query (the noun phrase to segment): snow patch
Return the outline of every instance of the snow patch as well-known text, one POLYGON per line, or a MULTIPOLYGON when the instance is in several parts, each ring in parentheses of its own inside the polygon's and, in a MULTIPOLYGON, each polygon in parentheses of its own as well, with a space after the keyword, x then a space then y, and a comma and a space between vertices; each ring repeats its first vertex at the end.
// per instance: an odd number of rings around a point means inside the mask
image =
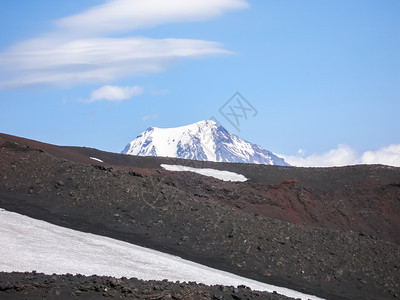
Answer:
POLYGON ((22 272, 35 270, 47 274, 64 274, 69 273, 87 275, 99 275, 130 278, 134 277, 146 280, 160 280, 167 279, 171 281, 193 281, 210 285, 220 284, 231 286, 245 285, 254 290, 273 292, 296 298, 307 299, 322 299, 317 297, 301 293, 296 291, 267 284, 208 267, 164 253, 105 237, 69 229, 0 209, 0 241, 2 245, 0 249, 0 271, 9 272, 17 271, 22 272))
POLYGON ((161 164, 160 166, 165 169, 169 171, 187 171, 197 173, 206 176, 212 177, 220 180, 227 181, 239 182, 243 182, 248 180, 245 176, 233 172, 217 170, 209 168, 195 168, 179 165, 173 165, 161 164))
POLYGON ((90 159, 95 160, 100 162, 104 162, 102 160, 94 157, 90 157, 90 159))

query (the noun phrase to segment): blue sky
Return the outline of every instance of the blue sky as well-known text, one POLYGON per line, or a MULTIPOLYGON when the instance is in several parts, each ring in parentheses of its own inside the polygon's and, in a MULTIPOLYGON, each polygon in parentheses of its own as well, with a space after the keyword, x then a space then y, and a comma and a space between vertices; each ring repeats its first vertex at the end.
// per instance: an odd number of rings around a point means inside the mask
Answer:
POLYGON ((396 0, 371 1, 367 0, 336 1, 242 0, 146 0, 71 0, 67 1, 43 0, 33 1, 3 0, 0 24, 0 132, 21 136, 55 144, 85 146, 119 153, 124 146, 149 126, 175 127, 214 117, 231 132, 247 140, 286 157, 289 162, 298 165, 340 165, 358 163, 384 163, 400 166, 400 38, 400 2, 396 0), (238 131, 218 111, 238 90, 257 111, 257 115, 242 119, 238 131))

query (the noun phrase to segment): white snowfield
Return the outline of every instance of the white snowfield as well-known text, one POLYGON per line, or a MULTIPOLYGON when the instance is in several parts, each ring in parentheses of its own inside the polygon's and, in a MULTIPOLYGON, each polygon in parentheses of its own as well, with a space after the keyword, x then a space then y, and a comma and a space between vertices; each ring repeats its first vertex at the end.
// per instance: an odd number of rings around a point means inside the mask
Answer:
POLYGON ((207 160, 213 161, 217 161, 215 152, 214 151, 216 147, 214 140, 212 138, 212 129, 217 126, 215 122, 211 121, 204 121, 175 128, 164 128, 152 127, 145 131, 144 133, 127 145, 123 153, 134 155, 152 156, 151 151, 156 151, 157 156, 168 157, 178 157, 177 151, 179 143, 185 145, 187 144, 192 145, 194 142, 192 137, 197 137, 200 143, 201 147, 204 151, 207 157, 207 160), (149 138, 152 142, 147 145, 149 138))
POLYGON ((69 229, 0 209, 0 271, 10 272, 15 271, 25 272, 34 270, 48 274, 63 274, 102 275, 118 277, 137 278, 147 280, 163 280, 187 282, 193 281, 210 285, 221 284, 230 286, 245 285, 255 290, 275 292, 292 297, 306 299, 322 299, 317 297, 305 294, 292 290, 270 285, 211 268, 167 254, 113 239, 69 229))
POLYGON ((283 159, 257 145, 248 142, 229 132, 224 128, 212 120, 204 120, 189 125, 173 128, 166 128, 150 127, 147 129, 128 144, 121 153, 130 155, 172 157, 204 161, 225 162, 236 162, 275 165, 287 165, 283 159))
POLYGON ((160 166, 166 170, 171 171, 187 171, 197 173, 206 176, 212 177, 220 180, 227 181, 239 182, 243 182, 248 180, 245 176, 233 172, 217 170, 209 168, 196 168, 179 165, 175 165, 161 164, 160 166))
POLYGON ((94 157, 90 157, 90 159, 95 160, 100 162, 104 162, 102 160, 94 157))

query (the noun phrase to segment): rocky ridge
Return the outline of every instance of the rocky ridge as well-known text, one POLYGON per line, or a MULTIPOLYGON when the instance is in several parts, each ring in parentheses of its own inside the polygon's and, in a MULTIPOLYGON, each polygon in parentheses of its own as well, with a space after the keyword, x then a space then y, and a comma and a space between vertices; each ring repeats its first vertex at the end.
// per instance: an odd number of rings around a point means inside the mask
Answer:
POLYGON ((223 285, 208 286, 191 282, 187 283, 183 282, 153 281, 145 281, 134 278, 117 278, 101 276, 87 276, 67 274, 65 275, 47 275, 35 272, 17 273, 19 272, 8 273, 0 272, 0 296, 4 299, 19 299, 28 297, 30 299, 72 299, 76 298, 81 299, 107 299, 114 298, 155 299, 233 299, 254 299, 281 300, 292 299, 284 296, 272 293, 253 291, 243 286, 235 287, 221 286, 223 285))
MULTIPOLYGON (((56 156, 53 148, 16 139, 3 136, 0 142, 0 207, 45 220, 62 226, 112 237, 177 255, 204 264, 268 283, 284 286, 330 299, 388 299, 399 294, 399 273, 400 245, 376 231, 372 234, 344 229, 333 228, 328 223, 323 226, 305 225, 295 219, 286 220, 276 212, 275 217, 252 211, 245 206, 227 204, 229 199, 244 201, 246 193, 250 191, 249 201, 253 201, 262 188, 270 187, 269 201, 284 199, 280 194, 303 193, 308 190, 311 196, 318 187, 324 193, 338 193, 338 188, 350 182, 366 180, 362 172, 368 170, 375 180, 390 190, 389 196, 398 199, 398 168, 389 168, 380 166, 323 170, 312 170, 278 167, 263 169, 238 164, 230 165, 215 164, 215 168, 224 168, 243 173, 251 179, 246 183, 226 183, 196 174, 163 171, 154 160, 135 160, 136 166, 118 166, 116 157, 88 149, 73 149, 76 158, 85 153, 101 158, 104 162, 115 161, 111 166, 87 159, 91 164, 56 156), (315 183, 325 176, 333 182, 315 183), (357 176, 343 176, 354 172, 357 176), (268 173, 274 174, 269 180, 268 173)), ((349 188, 350 192, 343 193, 342 206, 352 210, 351 201, 373 201, 365 196, 355 199, 347 199, 356 191, 349 188)), ((396 211, 395 203, 385 200, 386 210, 396 211)), ((69 148, 56 150, 66 153, 73 150, 69 148)))

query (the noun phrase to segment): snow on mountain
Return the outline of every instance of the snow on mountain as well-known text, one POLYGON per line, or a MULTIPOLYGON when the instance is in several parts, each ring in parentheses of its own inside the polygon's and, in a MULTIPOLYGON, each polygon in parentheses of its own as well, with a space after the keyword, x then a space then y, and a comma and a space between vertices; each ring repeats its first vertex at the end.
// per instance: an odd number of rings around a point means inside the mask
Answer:
POLYGON ((94 157, 90 157, 90 159, 100 162, 104 162, 102 160, 94 157))
POLYGON ((277 165, 289 166, 284 160, 273 153, 257 145, 248 142, 229 132, 222 126, 218 126, 216 122, 209 120, 205 120, 190 125, 174 128, 164 128, 150 127, 127 145, 121 153, 125 154, 143 156, 155 156, 170 157, 206 161, 247 163, 277 165))
POLYGON ((160 166, 165 169, 169 171, 181 171, 192 172, 211 177, 224 181, 241 182, 247 181, 247 178, 243 175, 228 171, 224 171, 207 168, 194 168, 186 166, 179 165, 175 165, 161 164, 160 166))

